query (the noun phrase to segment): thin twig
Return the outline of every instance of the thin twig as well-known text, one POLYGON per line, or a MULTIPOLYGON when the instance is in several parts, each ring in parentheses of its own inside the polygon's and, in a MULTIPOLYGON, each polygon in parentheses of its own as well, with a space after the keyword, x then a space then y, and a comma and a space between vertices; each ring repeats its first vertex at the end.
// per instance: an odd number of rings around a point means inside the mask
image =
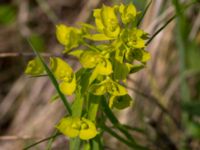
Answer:
POLYGON ((176 18, 176 15, 173 16, 162 26, 156 31, 146 43, 147 46, 160 32, 172 21, 176 18))
POLYGON ((17 140, 25 140, 32 139, 36 139, 36 137, 26 136, 22 136, 10 135, 6 135, 4 136, 0 136, 0 141, 4 141, 17 140))
MULTIPOLYGON (((0 54, 0 58, 11 57, 20 57, 22 56, 31 57, 36 55, 32 52, 1 52, 0 54)), ((40 52, 41 56, 45 57, 60 56, 62 56, 60 54, 46 53, 41 53, 40 52)))
POLYGON ((142 21, 144 17, 147 12, 147 11, 149 8, 152 2, 152 0, 150 0, 150 1, 147 5, 143 13, 142 14, 142 15, 139 19, 138 23, 137 24, 138 27, 142 21))
POLYGON ((45 138, 30 145, 24 148, 23 150, 27 150, 31 148, 31 147, 35 147, 34 146, 49 140, 58 136, 62 134, 59 133, 57 133, 49 137, 45 138))

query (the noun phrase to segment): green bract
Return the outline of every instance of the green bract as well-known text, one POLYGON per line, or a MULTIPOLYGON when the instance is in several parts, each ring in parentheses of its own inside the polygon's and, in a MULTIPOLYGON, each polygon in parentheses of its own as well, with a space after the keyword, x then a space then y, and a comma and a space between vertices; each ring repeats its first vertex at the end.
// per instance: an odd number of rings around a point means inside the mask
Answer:
POLYGON ((114 81, 110 79, 107 79, 99 83, 95 84, 92 85, 90 89, 91 92, 95 95, 102 95, 106 93, 106 92, 112 95, 117 96, 123 95, 127 94, 127 92, 126 88, 119 84, 120 83, 114 82, 114 81))
POLYGON ((111 96, 110 100, 109 101, 109 107, 112 108, 123 109, 128 107, 131 106, 133 100, 132 99, 127 93, 126 95, 118 96, 111 96))
POLYGON ((68 117, 61 119, 59 124, 56 127, 60 132, 69 137, 74 138, 78 136, 83 140, 88 140, 95 137, 96 136, 98 132, 97 131, 94 123, 89 120, 85 118, 71 117, 68 117))

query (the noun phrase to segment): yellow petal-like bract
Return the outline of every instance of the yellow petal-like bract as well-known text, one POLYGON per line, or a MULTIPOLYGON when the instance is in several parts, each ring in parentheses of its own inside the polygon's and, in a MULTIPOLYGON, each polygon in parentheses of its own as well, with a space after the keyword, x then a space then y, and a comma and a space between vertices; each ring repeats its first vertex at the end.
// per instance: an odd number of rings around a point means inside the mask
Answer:
POLYGON ((123 4, 122 3, 119 7, 119 11, 121 15, 122 22, 125 24, 127 24, 134 21, 137 14, 137 12, 135 6, 132 4, 130 4, 126 6, 123 4))
POLYGON ((75 74, 74 74, 72 69, 65 61, 60 58, 56 57, 52 57, 50 60, 50 67, 52 71, 56 78, 57 79, 61 81, 61 83, 59 85, 60 88, 63 93, 67 95, 72 95, 76 88, 76 79, 75 74))
POLYGON ((69 50, 78 46, 80 41, 81 35, 80 37, 81 33, 81 30, 78 29, 73 27, 69 27, 63 24, 60 24, 56 26, 56 35, 57 39, 60 43, 61 44, 65 46, 65 52, 67 52, 69 50))
POLYGON ((71 117, 66 117, 62 119, 61 119, 59 123, 56 127, 60 132, 67 136, 71 138, 74 138, 78 136, 83 140, 88 140, 94 138, 97 134, 98 133, 95 125, 93 122, 85 118, 71 117))
POLYGON ((29 61, 27 66, 25 70, 25 73, 29 75, 35 76, 42 75, 45 71, 43 66, 39 59, 39 57, 38 59, 37 57, 29 61))

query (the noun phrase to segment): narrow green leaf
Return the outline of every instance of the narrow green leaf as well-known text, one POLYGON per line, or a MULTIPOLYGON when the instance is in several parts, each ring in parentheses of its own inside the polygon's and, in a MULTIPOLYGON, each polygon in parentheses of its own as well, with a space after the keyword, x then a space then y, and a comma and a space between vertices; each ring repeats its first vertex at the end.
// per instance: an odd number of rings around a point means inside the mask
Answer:
POLYGON ((60 91, 59 86, 56 79, 53 74, 49 68, 45 63, 43 59, 36 49, 35 49, 29 40, 27 40, 32 49, 43 65, 45 69, 45 70, 47 73, 51 81, 59 95, 61 99, 64 104, 64 105, 66 108, 66 109, 71 116, 72 113, 72 109, 71 111, 70 105, 67 100, 64 94, 60 91))
MULTIPOLYGON (((52 145, 54 141, 57 136, 54 136, 50 139, 49 140, 47 146, 45 150, 51 150, 52 145)), ((56 130, 54 135, 56 135, 60 133, 58 132, 60 131, 56 130)))
POLYGON ((116 125, 120 122, 118 120, 112 112, 109 107, 105 99, 102 99, 101 102, 102 107, 104 112, 109 119, 112 123, 112 124, 116 125))
POLYGON ((129 140, 135 144, 137 145, 134 140, 133 138, 128 132, 120 123, 111 110, 108 105, 105 99, 102 99, 101 102, 103 110, 106 115, 113 125, 126 136, 128 140, 129 140))
POLYGON ((102 128, 114 137, 128 146, 134 149, 135 150, 150 150, 148 148, 138 145, 135 144, 135 143, 128 141, 119 135, 114 131, 110 128, 106 126, 102 126, 104 127, 102 128))
POLYGON ((176 15, 172 16, 167 22, 166 20, 166 23, 157 30, 150 38, 146 43, 147 46, 160 32, 171 22, 176 18, 176 15))
POLYGON ((58 133, 55 133, 57 134, 54 134, 48 137, 38 141, 24 148, 23 149, 23 150, 27 150, 39 144, 47 141, 60 135, 62 134, 58 133))
POLYGON ((50 102, 53 102, 59 99, 60 98, 59 94, 55 93, 57 94, 55 94, 51 97, 50 102))
POLYGON ((146 13, 148 10, 152 2, 152 0, 150 0, 150 1, 147 5, 142 14, 138 21, 137 26, 139 26, 143 19, 146 14, 146 13))

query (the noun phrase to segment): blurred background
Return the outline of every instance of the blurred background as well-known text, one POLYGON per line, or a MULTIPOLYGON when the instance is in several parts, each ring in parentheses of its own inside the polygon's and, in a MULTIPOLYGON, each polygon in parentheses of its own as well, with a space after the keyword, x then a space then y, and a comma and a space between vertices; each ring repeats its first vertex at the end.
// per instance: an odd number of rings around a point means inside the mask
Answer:
MULTIPOLYGON (((152 57, 146 68, 139 72, 129 76, 128 82, 129 93, 134 97, 134 103, 133 107, 120 111, 115 111, 121 122, 127 124, 133 128, 129 131, 139 143, 148 147, 153 150, 200 150, 200 3, 196 0, 153 0, 142 22, 140 27, 150 34, 150 37, 161 27, 175 14, 177 14, 175 19, 168 24, 150 43, 147 48, 152 57)), ((64 114, 65 112, 61 101, 51 102, 51 98, 55 92, 54 88, 47 77, 31 78, 24 75, 24 70, 27 63, 34 55, 26 40, 29 39, 33 45, 44 57, 55 56, 59 56, 65 58, 75 69, 79 66, 75 59, 62 55, 63 47, 58 44, 55 37, 55 25, 58 23, 64 23, 68 25, 76 26, 81 22, 86 22, 93 23, 92 16, 92 9, 100 7, 104 4, 109 5, 133 2, 136 6, 138 10, 143 11, 149 2, 148 0, 0 0, 0 150, 20 150, 24 147, 32 143, 47 137, 53 133, 55 125, 64 114)), ((105 134, 105 149, 118 150, 124 150, 128 149, 126 146, 105 134)), ((52 150, 62 150, 67 149, 68 141, 64 136, 58 136, 52 146, 52 150)), ((30 149, 44 150, 47 142, 44 142, 30 149)))

